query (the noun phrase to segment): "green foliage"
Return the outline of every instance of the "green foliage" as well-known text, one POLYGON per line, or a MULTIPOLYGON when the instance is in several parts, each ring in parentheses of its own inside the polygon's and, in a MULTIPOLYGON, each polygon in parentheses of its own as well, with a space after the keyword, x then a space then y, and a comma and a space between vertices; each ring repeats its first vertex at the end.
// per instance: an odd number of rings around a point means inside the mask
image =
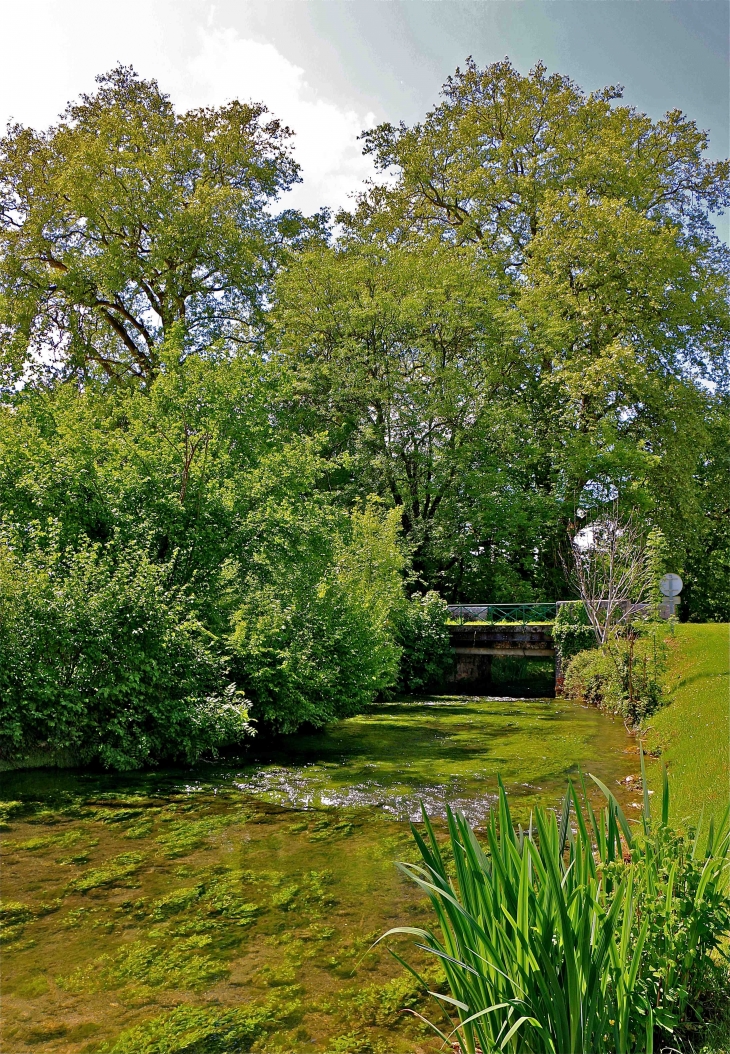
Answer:
POLYGON ((684 580, 680 609, 680 618, 695 622, 730 622, 730 470, 730 395, 726 394, 708 409, 707 420, 709 439, 699 470, 697 482, 703 496, 702 506, 691 517, 685 513, 687 525, 686 552, 675 560, 684 580))
POLYGON ((341 480, 345 491, 376 492, 402 509, 404 527, 422 583, 456 599, 517 600, 565 595, 558 550, 577 509, 598 510, 613 490, 666 532, 675 565, 681 563, 709 502, 702 485, 705 453, 713 442, 707 423, 721 400, 698 383, 700 377, 726 380, 728 369, 728 255, 714 233, 709 215, 727 199, 728 161, 706 161, 707 135, 676 110, 657 122, 622 102, 619 88, 587 94, 565 76, 549 73, 541 62, 524 77, 507 60, 481 68, 471 61, 446 81, 439 103, 417 124, 380 125, 365 134, 366 150, 391 178, 362 195, 354 212, 339 215, 341 235, 331 247, 318 245, 293 258, 278 287, 281 348, 296 377, 297 411, 304 426, 326 432, 333 451, 346 450, 356 471, 341 480))
MULTIPOLYGON (((368 190, 331 238, 321 222, 272 208, 298 175, 285 128, 253 102, 179 113, 156 83, 120 66, 103 76, 44 133, 14 125, 0 141, 0 326, 3 403, 0 407, 0 751, 16 759, 39 747, 126 768, 170 758, 193 759, 248 734, 242 689, 257 721, 280 732, 321 725, 359 710, 397 685, 422 691, 443 681, 449 659, 438 600, 404 602, 403 581, 457 600, 528 600, 566 595, 558 553, 580 507, 593 523, 613 492, 667 539, 656 561, 686 574, 689 617, 720 617, 725 608, 727 442, 728 258, 709 219, 727 200, 727 163, 706 161, 707 136, 677 112, 657 122, 622 103, 616 88, 590 95, 539 65, 525 77, 505 61, 480 70, 471 62, 447 81, 440 104, 415 127, 383 125, 365 134, 366 149, 394 178, 368 190)), ((635 691, 633 659, 616 647, 617 677, 633 718, 652 708, 635 691)), ((584 631, 558 621, 561 652, 568 659, 584 631)))
MULTIPOLYGON (((281 555, 270 545, 249 574, 242 606, 236 611, 231 642, 242 684, 253 700, 253 715, 278 731, 291 732, 304 722, 316 727, 357 712, 396 681, 400 654, 391 625, 391 612, 402 600, 401 572, 404 562, 397 543, 397 515, 380 513, 373 504, 345 519, 328 514, 311 519, 295 543, 300 548, 295 561, 290 546, 281 555)), ((280 507, 277 525, 280 530, 291 530, 291 522, 280 507)))
POLYGON ((145 554, 129 546, 120 552, 87 543, 75 552, 63 553, 54 535, 22 539, 6 532, 0 541, 0 696, 3 752, 18 755, 40 743, 53 750, 69 749, 117 768, 128 768, 170 757, 193 759, 205 750, 246 737, 249 729, 245 707, 226 687, 225 668, 190 608, 189 598, 168 588, 166 567, 151 564, 145 554), (27 552, 18 552, 24 540, 27 552))
POLYGON ((506 347, 497 310, 497 287, 488 264, 474 249, 431 245, 383 247, 350 239, 335 247, 314 246, 293 258, 279 280, 277 314, 281 351, 294 379, 298 417, 307 428, 327 433, 330 450, 348 450, 347 473, 342 473, 341 486, 352 499, 374 492, 398 507, 419 568, 429 559, 431 547, 442 545, 440 518, 460 515, 453 506, 455 481, 485 469, 484 463, 474 463, 474 443, 477 437, 490 447, 490 427, 497 424, 491 405, 506 370, 506 347))
POLYGON ((402 650, 400 664, 399 687, 409 693, 437 690, 443 686, 452 670, 454 662, 447 623, 449 615, 446 603, 436 592, 429 592, 424 595, 413 594, 409 602, 398 608, 396 634, 402 650))
POLYGON ((645 617, 650 623, 657 623, 661 617, 660 608, 664 598, 660 588, 661 579, 667 568, 667 545, 663 532, 657 528, 652 528, 646 540, 644 560, 646 569, 646 580, 647 584, 646 599, 648 606, 645 617))
POLYGON ((58 123, 43 133, 15 124, 0 141, 0 332, 3 337, 4 365, 18 375, 28 366, 40 368, 39 355, 52 348, 62 374, 150 380, 161 363, 160 346, 177 328, 186 351, 205 351, 219 335, 244 344, 260 335, 264 295, 281 248, 301 226, 293 213, 275 218, 267 208, 298 176, 287 146, 288 133, 260 104, 233 102, 219 108, 205 108, 178 114, 154 80, 142 80, 128 67, 119 66, 97 79, 97 90, 70 104, 58 123))
POLYGON ((553 639, 561 661, 563 665, 580 652, 595 647, 596 637, 582 601, 564 603, 558 608, 556 617, 552 630, 553 639))
POLYGON ((2 561, 2 630, 6 753, 21 753, 36 743, 69 748, 118 768, 144 764, 164 757, 192 759, 223 744, 239 741, 248 730, 233 678, 250 691, 256 717, 279 729, 295 730, 304 720, 317 725, 356 711, 396 681, 399 654, 391 614, 401 603, 404 560, 397 543, 397 516, 366 507, 347 516, 316 489, 324 467, 311 441, 272 439, 266 408, 277 371, 262 371, 250 357, 177 361, 172 350, 150 393, 75 392, 64 386, 51 393, 27 391, 0 414, 0 494, 7 523, 2 561))
POLYGON ((596 779, 608 803, 597 817, 584 790, 583 802, 570 785, 560 817, 538 808, 528 831, 515 832, 503 786, 487 830, 486 853, 463 815, 448 813, 448 829, 454 876, 450 873, 431 824, 424 812, 425 838, 413 828, 423 864, 399 866, 428 895, 441 935, 408 926, 388 932, 412 934, 440 961, 446 975, 447 994, 431 991, 449 1016, 456 1015, 458 1023, 449 1036, 437 1029, 446 1042, 457 1033, 462 1050, 527 1052, 531 1054, 652 1052, 655 1034, 667 1038, 683 1024, 717 971, 712 958, 730 932, 730 846, 729 809, 717 832, 711 826, 705 840, 686 841, 668 829, 669 788, 665 780, 660 822, 651 821, 646 786, 642 831, 634 835, 613 794, 596 779), (575 805, 575 828, 571 827, 571 805, 575 805))
POLYGON ((616 635, 603 647, 580 651, 570 660, 565 674, 564 691, 568 697, 579 698, 629 719, 635 725, 661 707, 664 693, 663 678, 666 668, 666 644, 659 634, 659 629, 655 623, 644 631, 644 635, 637 638, 633 627, 624 635, 616 635))

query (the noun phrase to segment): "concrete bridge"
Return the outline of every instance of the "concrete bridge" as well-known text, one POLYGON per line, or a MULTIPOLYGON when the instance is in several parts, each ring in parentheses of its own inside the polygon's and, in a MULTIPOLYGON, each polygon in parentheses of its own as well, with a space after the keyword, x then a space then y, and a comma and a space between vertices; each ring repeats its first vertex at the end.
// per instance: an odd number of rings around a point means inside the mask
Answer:
POLYGON ((481 690, 488 687, 492 680, 492 661, 494 657, 549 658, 556 660, 556 686, 560 675, 551 624, 555 617, 556 607, 555 603, 535 605, 451 605, 449 610, 455 620, 449 627, 452 647, 456 660, 453 683, 455 687, 481 690))

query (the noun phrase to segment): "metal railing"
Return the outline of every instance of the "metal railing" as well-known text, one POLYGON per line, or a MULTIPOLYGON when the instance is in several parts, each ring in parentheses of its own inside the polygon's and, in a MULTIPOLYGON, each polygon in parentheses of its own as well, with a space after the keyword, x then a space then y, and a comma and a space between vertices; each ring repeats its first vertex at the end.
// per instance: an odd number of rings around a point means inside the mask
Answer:
POLYGON ((545 603, 497 604, 460 604, 448 605, 448 609, 453 619, 460 624, 472 622, 479 622, 491 624, 498 623, 526 624, 544 622, 553 622, 556 616, 556 601, 545 603))

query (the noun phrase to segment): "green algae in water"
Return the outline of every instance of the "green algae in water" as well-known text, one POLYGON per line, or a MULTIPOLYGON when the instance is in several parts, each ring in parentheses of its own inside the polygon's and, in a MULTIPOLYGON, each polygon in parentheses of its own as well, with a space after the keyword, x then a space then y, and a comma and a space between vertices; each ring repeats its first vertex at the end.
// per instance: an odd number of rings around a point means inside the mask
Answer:
POLYGON ((235 1051, 249 1051, 253 1041, 277 1027, 281 1020, 281 1013, 271 1002, 266 1005, 234 1008, 181 1006, 164 1015, 124 1032, 113 1044, 101 1046, 100 1054, 231 1054, 235 1051))
POLYGON ((4 842, 4 888, 13 940, 3 951, 3 1050, 52 1054, 217 1054, 248 1050, 268 1054, 429 1054, 440 1046, 404 1008, 425 1010, 424 996, 382 947, 370 952, 372 942, 393 924, 430 925, 427 907, 392 864, 415 853, 406 818, 417 814, 419 798, 438 817, 451 799, 477 821, 486 814, 501 773, 520 819, 537 802, 559 804, 567 775, 582 767, 614 786, 637 768, 621 724, 563 701, 446 699, 388 704, 321 734, 288 738, 255 761, 249 756, 188 771, 111 775, 32 772, 3 776, 9 832, 4 842))
POLYGON ((19 842, 7 841, 4 845, 5 849, 33 852, 40 851, 50 848, 62 849, 75 845, 83 836, 83 832, 79 830, 73 830, 63 833, 53 834, 53 833, 19 842))
POLYGON ((121 885, 128 886, 136 884, 135 877, 145 858, 143 854, 137 853, 122 853, 106 863, 103 867, 91 869, 72 881, 71 887, 74 891, 83 892, 106 886, 121 885))
POLYGON ((240 815, 218 815, 196 820, 188 818, 175 820, 172 816, 162 817, 163 821, 171 825, 155 838, 162 854, 170 859, 187 855, 198 849, 207 845, 210 837, 222 828, 241 821, 244 816, 240 815))
POLYGON ((124 986, 131 985, 137 988, 163 988, 179 990, 196 990, 207 986, 227 975, 228 967, 202 951, 212 943, 212 936, 200 935, 163 943, 137 941, 126 947, 115 956, 104 955, 68 976, 55 978, 59 987, 70 992, 97 992, 109 990, 120 991, 120 997, 124 998, 124 986))

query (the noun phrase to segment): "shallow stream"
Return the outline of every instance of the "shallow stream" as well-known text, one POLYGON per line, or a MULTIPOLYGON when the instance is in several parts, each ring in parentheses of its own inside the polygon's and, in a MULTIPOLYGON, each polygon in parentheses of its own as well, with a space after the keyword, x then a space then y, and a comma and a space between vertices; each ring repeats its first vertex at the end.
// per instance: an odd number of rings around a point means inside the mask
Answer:
MULTIPOLYGON (((254 745, 248 754, 189 769, 126 775, 35 770, 0 775, 2 823, 2 1050, 6 1054, 92 1054, 232 1054, 236 1052, 358 1054, 425 1054, 441 1047, 407 1007, 435 1016, 435 1008, 422 1002, 416 985, 382 945, 370 952, 373 941, 392 925, 430 925, 428 908, 393 863, 415 858, 407 820, 418 820, 421 801, 431 816, 443 818, 446 801, 463 810, 478 828, 484 821, 502 776, 516 819, 526 821, 536 803, 558 807, 568 775, 591 771, 616 791, 629 810, 636 796, 625 783, 637 768, 636 747, 619 722, 565 700, 440 698, 383 705, 323 732, 254 745)), ((420 967, 419 953, 403 940, 389 944, 420 967)))

